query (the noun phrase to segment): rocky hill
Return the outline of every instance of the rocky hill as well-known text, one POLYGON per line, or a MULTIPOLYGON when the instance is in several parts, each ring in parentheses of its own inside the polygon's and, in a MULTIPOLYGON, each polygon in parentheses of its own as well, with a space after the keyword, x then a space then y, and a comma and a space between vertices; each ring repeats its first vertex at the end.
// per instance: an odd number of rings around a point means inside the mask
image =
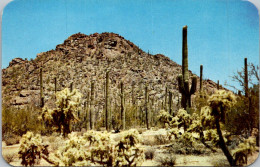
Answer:
MULTIPOLYGON (((86 100, 88 92, 90 92, 90 82, 93 80, 95 84, 95 105, 97 110, 101 110, 104 104, 104 92, 105 74, 106 70, 110 70, 110 97, 111 103, 119 103, 119 83, 123 80, 125 91, 125 98, 126 102, 131 102, 132 96, 132 89, 134 98, 140 101, 140 105, 144 96, 144 87, 147 83, 149 87, 149 98, 153 100, 156 106, 163 103, 164 99, 166 85, 173 94, 173 102, 176 106, 180 95, 178 92, 177 76, 181 73, 181 66, 176 63, 165 56, 160 54, 152 55, 143 51, 131 42, 125 39, 120 35, 112 33, 107 33, 87 35, 77 33, 65 40, 63 44, 57 45, 55 50, 39 53, 36 58, 30 60, 18 58, 13 59, 7 68, 2 70, 2 104, 9 106, 16 106, 23 107, 31 104, 36 106, 40 104, 40 82, 39 78, 40 69, 42 66, 43 76, 43 83, 45 104, 50 107, 54 106, 55 99, 54 90, 54 78, 57 77, 57 89, 61 90, 69 86, 73 81, 73 87, 79 90, 83 95, 83 101, 86 100)), ((216 83, 208 80, 203 82, 204 88, 211 93, 216 87, 216 83)), ((199 79, 197 89, 199 88, 199 79)))

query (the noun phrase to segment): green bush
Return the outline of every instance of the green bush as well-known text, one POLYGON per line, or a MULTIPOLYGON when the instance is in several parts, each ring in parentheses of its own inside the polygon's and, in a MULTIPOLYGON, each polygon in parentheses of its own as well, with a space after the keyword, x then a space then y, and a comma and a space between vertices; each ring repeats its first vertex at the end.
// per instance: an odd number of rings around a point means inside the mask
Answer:
MULTIPOLYGON (((2 109, 2 132, 3 140, 7 142, 8 144, 8 140, 12 140, 14 141, 14 138, 17 138, 16 135, 21 136, 27 132, 27 131, 31 131, 37 133, 43 132, 44 129, 41 123, 38 119, 40 109, 36 107, 32 106, 33 107, 27 107, 22 109, 14 108, 16 107, 3 106, 2 109)), ((13 142, 16 143, 18 143, 17 142, 13 142)))

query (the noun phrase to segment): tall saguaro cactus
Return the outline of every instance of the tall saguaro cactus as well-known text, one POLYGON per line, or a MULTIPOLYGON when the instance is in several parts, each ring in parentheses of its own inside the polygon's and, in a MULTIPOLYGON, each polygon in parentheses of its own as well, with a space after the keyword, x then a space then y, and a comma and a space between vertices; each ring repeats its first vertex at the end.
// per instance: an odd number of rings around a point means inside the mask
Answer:
POLYGON ((56 96, 57 90, 57 78, 55 76, 54 81, 54 83, 55 87, 54 88, 55 94, 56 96))
POLYGON ((43 108, 44 107, 44 103, 43 90, 43 77, 42 68, 40 68, 40 107, 43 108))
POLYGON ((123 87, 123 83, 121 80, 120 86, 121 92, 120 96, 121 100, 121 105, 120 103, 121 107, 120 105, 121 114, 121 118, 122 126, 123 130, 125 130, 125 117, 124 102, 124 94, 123 87))
POLYGON ((244 85, 245 97, 248 97, 248 73, 247 62, 247 58, 245 58, 244 61, 244 85))
POLYGON ((74 91, 73 90, 73 82, 71 82, 70 85, 70 92, 74 91))
POLYGON ((188 61, 188 55, 187 36, 187 26, 184 26, 183 29, 183 35, 182 54, 182 75, 178 76, 178 79, 179 91, 182 95, 181 104, 184 109, 191 107, 191 95, 195 93, 196 91, 197 79, 194 75, 194 77, 192 77, 192 85, 190 89, 189 86, 189 80, 188 61))
POLYGON ((200 92, 202 92, 203 86, 203 65, 200 65, 200 92))
POLYGON ((169 97, 168 101, 169 105, 169 112, 172 116, 173 113, 172 112, 172 93, 173 92, 169 91, 169 97))
POLYGON ((146 84, 145 89, 145 109, 146 119, 146 123, 147 129, 150 129, 150 125, 149 114, 150 116, 148 109, 148 88, 146 84))
POLYGON ((110 121, 107 120, 111 117, 109 117, 108 107, 108 103, 109 89, 108 91, 109 87, 109 70, 106 71, 106 75, 105 90, 105 118, 106 126, 106 130, 109 130, 110 125, 109 127, 109 125, 110 121))
POLYGON ((91 88, 90 99, 90 113, 89 111, 90 117, 89 115, 90 123, 90 129, 92 129, 93 131, 94 127, 94 104, 93 106, 94 102, 94 83, 92 80, 91 84, 91 88))
POLYGON ((165 93, 165 97, 164 106, 164 110, 167 111, 167 100, 168 88, 166 84, 165 93))

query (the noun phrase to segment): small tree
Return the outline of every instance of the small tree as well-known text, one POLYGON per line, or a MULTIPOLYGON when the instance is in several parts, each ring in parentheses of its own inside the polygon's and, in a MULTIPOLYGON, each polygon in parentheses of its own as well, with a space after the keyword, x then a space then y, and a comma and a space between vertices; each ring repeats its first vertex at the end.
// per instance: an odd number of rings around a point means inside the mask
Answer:
POLYGON ((65 88, 65 89, 57 93, 56 96, 57 101, 56 102, 57 108, 55 109, 49 109, 46 107, 43 108, 41 115, 41 119, 45 121, 47 125, 51 126, 53 129, 63 134, 63 136, 67 136, 68 132, 69 134, 71 130, 71 123, 76 121, 78 120, 77 115, 79 109, 80 99, 82 95, 75 88, 72 92, 67 88, 65 88))

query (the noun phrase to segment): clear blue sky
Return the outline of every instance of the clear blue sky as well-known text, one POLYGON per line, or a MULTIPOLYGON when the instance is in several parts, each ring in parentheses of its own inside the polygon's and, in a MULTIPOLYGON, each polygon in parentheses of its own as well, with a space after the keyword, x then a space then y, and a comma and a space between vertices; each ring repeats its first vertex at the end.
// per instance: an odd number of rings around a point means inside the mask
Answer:
POLYGON ((29 58, 35 58, 37 53, 44 52, 55 48, 56 45, 61 43, 71 35, 80 32, 88 35, 93 33, 112 32, 117 33, 136 44, 145 51, 149 51, 153 54, 161 53, 169 57, 174 61, 181 65, 182 41, 182 27, 187 24, 188 26, 189 69, 199 76, 200 63, 204 65, 204 78, 209 78, 215 81, 220 80, 220 84, 224 84, 224 81, 234 85, 230 77, 237 70, 242 68, 244 57, 248 57, 248 61, 259 65, 259 21, 258 12, 255 6, 249 2, 237 0, 54 0, 16 0, 5 7, 3 14, 2 29, 2 68, 6 68, 11 60, 16 57, 29 58))

